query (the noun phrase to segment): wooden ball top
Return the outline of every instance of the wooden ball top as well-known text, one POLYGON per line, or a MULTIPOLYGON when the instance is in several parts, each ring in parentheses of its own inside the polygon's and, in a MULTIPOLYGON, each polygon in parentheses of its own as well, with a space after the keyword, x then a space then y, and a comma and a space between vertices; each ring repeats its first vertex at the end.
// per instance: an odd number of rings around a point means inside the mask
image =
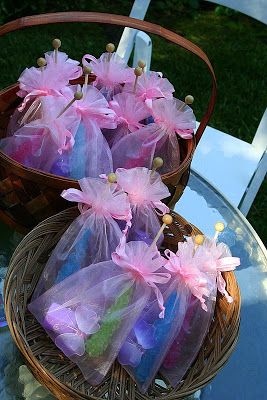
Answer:
POLYGON ((194 100, 194 97, 191 95, 187 95, 185 98, 185 103, 188 104, 193 104, 194 100))
POLYGON ((202 245, 204 241, 204 236, 200 234, 199 234, 195 236, 194 241, 196 245, 202 245))
POLYGON ((117 177, 115 173, 109 173, 107 179, 108 177, 108 182, 111 183, 115 183, 117 181, 117 177))
POLYGON ((225 226, 223 222, 217 222, 215 225, 215 230, 218 232, 222 232, 225 228, 225 226))
POLYGON ((114 52, 115 48, 115 45, 112 43, 108 43, 106 46, 106 51, 110 53, 114 52))
POLYGON ((37 59, 37 64, 39 67, 43 67, 46 66, 47 62, 46 62, 45 58, 40 57, 40 58, 37 59))
POLYGON ((81 100, 83 97, 83 93, 78 91, 78 93, 77 91, 74 95, 74 99, 77 100, 81 100))
POLYGON ((144 67, 145 69, 146 65, 145 61, 141 60, 138 61, 138 66, 143 69, 144 67))
POLYGON ((142 69, 143 68, 137 67, 134 69, 134 73, 137 77, 142 75, 143 72, 142 69))
POLYGON ((173 217, 169 214, 165 214, 162 218, 162 222, 167 225, 168 225, 172 224, 173 220, 173 217))
POLYGON ((61 47, 61 40, 56 38, 56 40, 55 38, 52 42, 52 46, 55 48, 53 49, 59 49, 57 48, 61 47))
POLYGON ((163 166, 164 162, 162 158, 160 157, 156 157, 155 159, 154 157, 153 164, 153 168, 156 169, 157 169, 163 166))
POLYGON ((92 69, 90 67, 86 66, 84 66, 83 69, 84 74, 89 75, 92 71, 92 69))

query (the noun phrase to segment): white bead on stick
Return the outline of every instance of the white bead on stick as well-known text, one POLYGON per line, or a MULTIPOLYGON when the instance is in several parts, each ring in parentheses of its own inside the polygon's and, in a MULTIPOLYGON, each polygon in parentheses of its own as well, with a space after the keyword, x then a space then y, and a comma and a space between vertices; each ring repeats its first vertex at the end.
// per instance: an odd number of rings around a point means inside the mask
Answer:
POLYGON ((76 92, 74 95, 73 99, 67 104, 64 108, 57 116, 58 119, 76 100, 81 100, 83 97, 83 93, 81 92, 76 92))
POLYGON ((145 61, 141 60, 139 60, 138 63, 138 67, 140 67, 141 68, 143 73, 146 72, 144 70, 146 66, 146 65, 145 61))
POLYGON ((92 71, 92 69, 90 67, 86 66, 85 67, 84 65, 83 70, 85 76, 84 87, 86 91, 87 89, 88 83, 88 79, 89 75, 92 71))
POLYGON ((52 45, 54 49, 54 59, 56 64, 57 64, 58 58, 58 50, 61 46, 61 40, 56 38, 56 40, 55 38, 52 42, 52 45))
POLYGON ((117 177, 115 173, 112 173, 108 174, 107 178, 108 182, 110 185, 114 183, 116 183, 117 179, 117 177))
POLYGON ((112 43, 108 43, 106 46, 106 50, 109 54, 108 55, 108 61, 110 61, 112 54, 115 50, 115 45, 112 43))
POLYGON ((40 67, 41 71, 42 73, 44 69, 44 67, 45 67, 47 63, 45 59, 46 58, 41 57, 37 59, 37 65, 40 67))
POLYGON ((219 233, 221 233, 225 228, 225 226, 223 222, 217 222, 214 227, 215 229, 215 234, 213 239, 216 241, 218 238, 219 233))
POLYGON ((157 234, 152 243, 150 247, 154 247, 155 246, 157 242, 164 230, 167 225, 171 225, 173 221, 173 219, 171 215, 170 214, 166 214, 162 217, 162 221, 163 223, 157 234))
POLYGON ((157 169, 162 167, 164 163, 163 159, 161 157, 158 157, 154 158, 152 166, 153 166, 151 172, 151 177, 157 169))
POLYGON ((135 93, 136 89, 138 78, 139 77, 141 76, 143 72, 141 67, 137 67, 134 69, 135 79, 133 91, 134 91, 135 93))

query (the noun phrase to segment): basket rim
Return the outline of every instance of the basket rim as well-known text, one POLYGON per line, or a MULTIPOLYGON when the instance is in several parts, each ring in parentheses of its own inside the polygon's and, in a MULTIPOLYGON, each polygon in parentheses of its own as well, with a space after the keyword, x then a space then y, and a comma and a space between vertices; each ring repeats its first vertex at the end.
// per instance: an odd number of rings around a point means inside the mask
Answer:
MULTIPOLYGON (((79 188, 78 180, 64 177, 39 170, 39 169, 27 167, 13 159, 0 150, 0 163, 3 167, 11 169, 13 173, 23 178, 29 179, 33 181, 38 183, 41 181, 42 183, 54 188, 60 189, 71 188, 79 188)), ((178 143, 181 139, 182 141, 187 144, 187 153, 185 158, 180 165, 171 171, 161 175, 162 181, 167 181, 178 173, 183 173, 187 169, 191 162, 195 148, 196 141, 194 136, 190 139, 183 139, 179 138, 178 143)), ((15 89, 19 89, 19 85, 20 84, 16 83, 5 88, 0 91, 0 99, 2 95, 7 95, 11 91, 15 91, 15 89)))

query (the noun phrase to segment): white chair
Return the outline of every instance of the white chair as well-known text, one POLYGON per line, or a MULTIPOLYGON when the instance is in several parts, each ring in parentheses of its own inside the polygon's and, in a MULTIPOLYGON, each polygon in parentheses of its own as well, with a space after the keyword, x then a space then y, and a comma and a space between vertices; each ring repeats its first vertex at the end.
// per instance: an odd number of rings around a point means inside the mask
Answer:
MULTIPOLYGON (((267 171, 267 108, 264 113, 252 143, 245 142, 228 134, 208 126, 205 131, 194 155, 192 165, 192 169, 208 181, 216 188, 235 206, 239 208, 244 215, 248 213, 267 171)), ((135 42, 135 52, 133 65, 136 66, 138 59, 144 59, 149 67, 152 48, 151 39, 143 32, 138 31, 125 28, 118 50, 120 55, 128 61, 135 42)), ((206 0, 226 6, 239 11, 259 20, 266 24, 267 22, 267 0, 212 0, 206 0)), ((143 20, 150 1, 135 0, 130 16, 143 20), (140 4, 144 7, 141 13, 140 4)), ((182 197, 181 201, 186 201, 182 197)))
MULTIPOLYGON (((223 193, 225 197, 246 216, 255 198, 267 171, 267 108, 264 113, 252 143, 248 143, 228 134, 208 126, 205 131, 197 147, 192 163, 192 169, 207 180, 221 192, 223 193)), ((213 0, 211 2, 220 4, 232 8, 259 20, 266 24, 267 22, 267 0, 213 0)))
MULTIPOLYGON (((149 71, 150 67, 152 51, 152 42, 149 36, 144 32, 134 29, 126 27, 124 30, 117 49, 116 53, 121 57, 127 62, 128 62, 132 52, 133 48, 134 48, 133 66, 136 67, 139 60, 145 61, 146 63, 145 71, 149 71)), ((135 0, 130 13, 130 17, 138 19, 143 20, 144 18, 150 2, 150 0, 135 0)))

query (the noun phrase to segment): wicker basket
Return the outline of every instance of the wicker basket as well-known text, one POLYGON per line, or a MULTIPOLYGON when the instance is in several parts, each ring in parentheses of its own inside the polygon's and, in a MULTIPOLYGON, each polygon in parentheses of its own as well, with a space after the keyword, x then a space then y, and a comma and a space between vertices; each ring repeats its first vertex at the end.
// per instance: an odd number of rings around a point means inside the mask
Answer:
MULTIPOLYGON (((23 166, 0 152, 0 218, 23 233, 27 231, 45 218, 69 207, 69 203, 60 198, 61 190, 73 187, 78 187, 77 181, 60 177, 23 166)), ((52 23, 75 22, 94 22, 131 27, 140 30, 155 34, 191 52, 205 62, 212 77, 212 92, 209 104, 206 112, 200 123, 195 139, 187 140, 179 139, 180 144, 181 164, 177 169, 163 176, 163 181, 168 185, 171 195, 171 204, 175 203, 181 195, 187 183, 190 165, 196 143, 199 141, 213 111, 216 94, 216 82, 214 72, 208 58, 202 50, 184 38, 172 32, 157 25, 123 16, 98 13, 75 12, 46 14, 22 18, 8 23, 0 27, 0 36, 19 29, 32 26, 52 23)), ((7 125, 10 117, 18 104, 17 92, 18 86, 14 85, 0 92, 0 137, 5 137, 7 125)))
MULTIPOLYGON (((234 299, 233 304, 228 304, 225 298, 218 294, 214 317, 204 343, 196 359, 184 378, 177 388, 171 388, 160 375, 156 377, 147 394, 143 395, 138 391, 135 384, 125 371, 118 363, 114 363, 104 382, 99 387, 92 387, 85 381, 80 371, 55 345, 32 315, 28 312, 27 307, 40 275, 52 250, 66 229, 77 215, 77 208, 71 208, 51 217, 40 224, 25 237, 15 251, 11 260, 5 284, 5 309, 8 323, 12 336, 23 355, 34 376, 56 396, 60 399, 123 400, 140 400, 159 399, 170 400, 181 399, 206 385, 217 373, 227 361, 235 346, 238 337, 240 317, 240 294, 233 272, 224 273, 224 277, 227 283, 227 289, 234 299)), ((190 225, 178 215, 173 212, 174 222, 166 231, 164 245, 175 251, 178 241, 184 240, 184 236, 200 233, 198 229, 190 225)))

